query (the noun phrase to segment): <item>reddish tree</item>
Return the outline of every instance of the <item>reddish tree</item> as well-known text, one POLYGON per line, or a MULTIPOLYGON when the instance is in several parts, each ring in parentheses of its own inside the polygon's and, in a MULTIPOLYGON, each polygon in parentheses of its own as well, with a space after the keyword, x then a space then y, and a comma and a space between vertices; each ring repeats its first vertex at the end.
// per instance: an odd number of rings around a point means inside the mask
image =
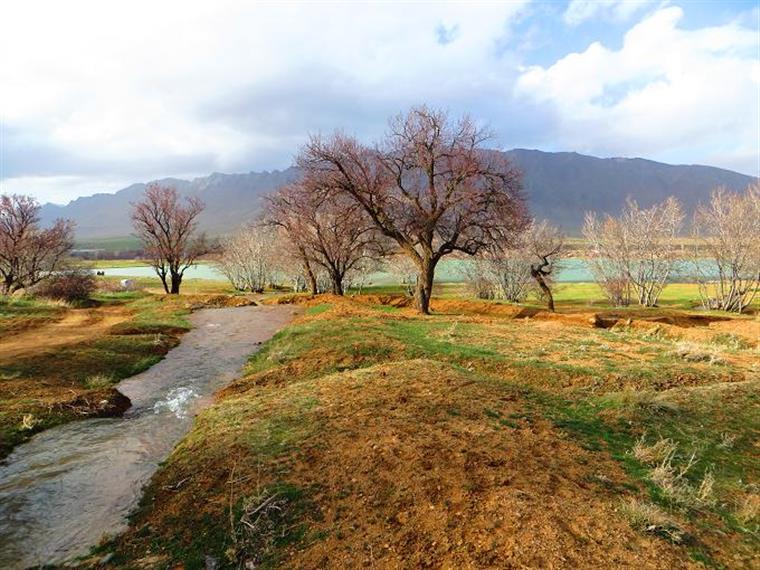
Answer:
POLYGON ((316 293, 316 280, 313 269, 317 265, 326 272, 330 279, 333 294, 344 295, 344 284, 347 274, 368 258, 377 258, 382 252, 382 242, 373 222, 358 203, 349 196, 336 191, 328 185, 329 178, 312 173, 298 182, 281 188, 267 199, 267 217, 271 223, 283 229, 294 251, 302 261, 313 293, 316 293))
POLYGON ((57 220, 52 227, 45 229, 40 228, 39 205, 33 197, 19 195, 1 195, 0 200, 0 276, 2 280, 0 288, 3 294, 10 294, 17 290, 34 285, 52 272, 58 270, 73 246, 73 222, 66 220, 57 220))
POLYGON ((380 232, 395 241, 404 253, 411 258, 418 270, 415 298, 418 309, 423 313, 428 313, 436 264, 443 257, 456 251, 473 255, 490 243, 508 240, 528 223, 521 191, 521 173, 500 153, 482 148, 490 135, 466 117, 451 122, 446 113, 419 107, 390 121, 390 131, 381 145, 374 149, 363 146, 353 138, 340 134, 328 138, 312 137, 300 154, 298 164, 308 173, 328 177, 330 186, 349 196, 364 209, 380 232))
POLYGON ((146 188, 143 200, 133 205, 132 218, 133 224, 138 236, 142 239, 146 253, 150 258, 152 266, 161 280, 166 293, 178 294, 185 270, 194 264, 199 256, 209 251, 203 235, 196 235, 197 217, 205 207, 202 201, 196 197, 186 197, 183 204, 175 188, 152 184, 146 188))

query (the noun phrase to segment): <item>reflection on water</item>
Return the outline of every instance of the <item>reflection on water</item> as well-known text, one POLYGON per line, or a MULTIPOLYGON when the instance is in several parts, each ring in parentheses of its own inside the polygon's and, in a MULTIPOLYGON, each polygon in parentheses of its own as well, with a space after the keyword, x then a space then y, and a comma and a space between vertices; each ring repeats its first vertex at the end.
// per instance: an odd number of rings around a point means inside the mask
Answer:
POLYGON ((165 359, 147 371, 120 383, 118 389, 130 398, 133 405, 123 418, 85 420, 68 424, 42 432, 15 450, 0 466, 0 568, 19 568, 63 561, 86 553, 105 533, 112 534, 125 530, 125 516, 136 506, 143 486, 176 443, 190 429, 193 415, 212 393, 236 377, 248 354, 255 350, 256 343, 267 339, 289 319, 292 309, 284 307, 242 307, 199 311, 191 316, 195 328, 184 336, 180 345, 168 353, 165 359))

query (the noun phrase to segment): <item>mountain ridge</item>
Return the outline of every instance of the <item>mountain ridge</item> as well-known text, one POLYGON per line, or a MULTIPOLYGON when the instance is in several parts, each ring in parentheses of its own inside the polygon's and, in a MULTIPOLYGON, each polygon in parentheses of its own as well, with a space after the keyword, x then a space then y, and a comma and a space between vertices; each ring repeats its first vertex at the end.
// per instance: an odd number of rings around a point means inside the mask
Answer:
MULTIPOLYGON (((523 171, 525 192, 532 215, 549 220, 570 233, 578 233, 586 211, 617 213, 629 196, 645 207, 672 194, 682 202, 687 213, 691 214, 698 203, 706 201, 713 187, 724 186, 737 192, 758 179, 734 171, 705 165, 672 165, 638 157, 601 158, 570 151, 548 152, 535 149, 515 148, 504 153, 523 171)), ((298 178, 298 171, 294 166, 282 170, 227 174, 218 172, 189 180, 169 177, 154 181, 175 186, 182 195, 199 195, 207 204, 199 219, 200 227, 211 234, 226 234, 258 213, 262 196, 298 178)), ((77 239, 85 239, 124 236, 132 233, 129 215, 130 203, 138 200, 148 182, 132 184, 114 193, 98 193, 91 196, 77 198, 65 205, 44 204, 41 211, 42 222, 47 223, 58 217, 70 218, 77 223, 77 239)))

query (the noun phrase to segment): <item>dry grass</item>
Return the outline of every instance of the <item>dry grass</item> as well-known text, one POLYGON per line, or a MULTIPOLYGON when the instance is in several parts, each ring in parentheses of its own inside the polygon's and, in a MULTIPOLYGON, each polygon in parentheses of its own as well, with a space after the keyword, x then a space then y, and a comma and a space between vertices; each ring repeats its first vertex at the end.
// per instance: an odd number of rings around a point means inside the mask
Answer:
POLYGON ((645 436, 642 436, 636 443, 632 451, 635 458, 641 462, 649 465, 661 463, 675 452, 677 445, 670 438, 660 438, 654 443, 649 445, 645 443, 645 436))
POLYGON ((89 389, 96 389, 105 388, 110 386, 114 383, 114 379, 111 375, 103 374, 96 374, 87 377, 84 381, 84 386, 89 389))
MULTIPOLYGON (((752 526, 750 525, 760 526, 760 494, 756 492, 748 492, 739 499, 735 513, 735 517, 745 526, 752 526)), ((756 527, 755 532, 758 530, 756 527)))
POLYGON ((721 357, 715 349, 702 346, 692 342, 682 341, 677 343, 675 348, 672 352, 673 355, 687 362, 705 362, 711 365, 724 364, 725 360, 721 357))
POLYGON ((631 498, 623 502, 620 511, 623 516, 633 528, 641 532, 650 533, 667 539, 676 544, 683 542, 684 536, 684 532, 679 526, 667 513, 657 506, 651 503, 641 501, 635 498, 631 498))

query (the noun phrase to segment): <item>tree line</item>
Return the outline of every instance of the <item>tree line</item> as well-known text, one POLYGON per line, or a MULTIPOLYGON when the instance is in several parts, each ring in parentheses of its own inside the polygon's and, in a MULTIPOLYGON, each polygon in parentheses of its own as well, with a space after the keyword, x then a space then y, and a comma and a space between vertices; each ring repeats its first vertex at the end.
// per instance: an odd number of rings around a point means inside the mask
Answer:
MULTIPOLYGON (((284 275, 296 291, 344 293, 349 286, 360 286, 382 260, 408 289, 420 313, 429 313, 436 267, 443 258, 455 254, 473 260, 463 266, 469 286, 477 297, 522 302, 533 291, 554 311, 553 289, 556 273, 568 253, 564 234, 547 222, 531 219, 524 198, 521 172, 502 154, 485 147, 493 134, 466 117, 451 118, 447 113, 422 106, 390 119, 386 136, 372 146, 344 133, 311 136, 294 160, 303 176, 266 197, 262 216, 215 243, 198 231, 198 218, 205 206, 197 197, 181 197, 174 188, 151 184, 131 211, 133 225, 144 246, 144 251, 168 294, 179 293, 184 274, 200 257, 210 255, 237 290, 262 291, 284 275)), ((741 312, 751 303, 760 283, 760 187, 757 183, 740 194, 716 188, 709 202, 697 208, 687 249, 683 242, 685 214, 674 197, 644 209, 630 199, 619 216, 588 214, 582 231, 589 248, 585 255, 595 280, 612 304, 654 306, 683 258, 692 259, 704 308, 741 312)), ((0 203, 0 273, 4 295, 31 286, 59 269, 73 244, 73 223, 60 219, 47 229, 39 228, 39 205, 27 196, 2 196, 0 203)))

